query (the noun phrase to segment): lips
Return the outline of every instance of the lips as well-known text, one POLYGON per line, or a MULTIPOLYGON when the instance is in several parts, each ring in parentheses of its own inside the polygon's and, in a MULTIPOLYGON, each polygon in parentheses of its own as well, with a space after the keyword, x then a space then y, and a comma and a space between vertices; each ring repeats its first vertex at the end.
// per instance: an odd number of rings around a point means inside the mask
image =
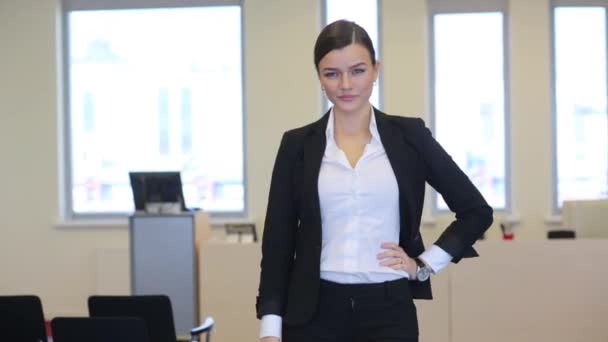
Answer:
POLYGON ((354 95, 341 95, 343 96, 338 96, 338 100, 339 99, 342 101, 349 102, 354 100, 358 96, 354 95))

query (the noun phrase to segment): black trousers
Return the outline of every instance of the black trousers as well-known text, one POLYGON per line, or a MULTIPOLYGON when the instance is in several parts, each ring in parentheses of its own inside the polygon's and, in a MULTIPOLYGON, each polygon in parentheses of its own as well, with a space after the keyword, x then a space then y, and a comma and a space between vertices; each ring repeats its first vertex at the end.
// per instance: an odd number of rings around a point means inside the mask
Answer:
POLYGON ((311 321, 301 326, 293 326, 283 325, 283 342, 418 342, 418 326, 416 309, 410 291, 407 278, 388 282, 373 284, 339 284, 327 281, 321 280, 317 312, 311 321))

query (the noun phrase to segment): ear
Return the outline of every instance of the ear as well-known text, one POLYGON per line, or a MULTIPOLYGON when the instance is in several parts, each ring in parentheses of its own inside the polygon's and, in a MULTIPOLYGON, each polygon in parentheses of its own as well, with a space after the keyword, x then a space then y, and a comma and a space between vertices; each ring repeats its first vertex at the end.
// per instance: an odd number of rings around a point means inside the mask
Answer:
POLYGON ((379 74, 381 66, 381 65, 380 61, 376 60, 376 61, 373 68, 374 68, 375 76, 374 82, 375 81, 379 80, 378 79, 379 74))

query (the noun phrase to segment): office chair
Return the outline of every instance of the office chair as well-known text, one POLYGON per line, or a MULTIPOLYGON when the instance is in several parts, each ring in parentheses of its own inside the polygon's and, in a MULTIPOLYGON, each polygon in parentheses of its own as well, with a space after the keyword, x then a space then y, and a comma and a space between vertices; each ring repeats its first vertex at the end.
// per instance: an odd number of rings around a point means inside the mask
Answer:
POLYGON ((145 322, 143 319, 134 317, 107 318, 73 317, 56 317, 51 322, 53 338, 53 342, 150 342, 145 322))
MULTIPOLYGON (((89 313, 91 317, 114 317, 118 316, 141 317, 146 323, 150 338, 150 342, 177 342, 172 308, 170 298, 165 295, 137 295, 135 296, 90 296, 88 300, 89 313)), ((208 317, 202 325, 201 325, 190 330, 190 342, 196 342, 200 341, 200 335, 206 333, 206 342, 210 342, 210 337, 214 322, 212 318, 208 317)))
POLYGON ((0 296, 0 341, 23 342, 47 342, 47 339, 42 304, 38 296, 31 295, 24 296, 0 296))

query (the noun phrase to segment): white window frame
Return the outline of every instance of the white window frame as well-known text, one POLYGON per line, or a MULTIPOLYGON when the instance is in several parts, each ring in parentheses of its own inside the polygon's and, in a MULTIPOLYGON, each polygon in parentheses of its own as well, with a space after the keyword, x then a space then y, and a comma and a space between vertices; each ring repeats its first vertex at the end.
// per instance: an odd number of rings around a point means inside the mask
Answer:
MULTIPOLYGON (((555 49, 556 45, 555 26, 555 9, 559 7, 604 7, 606 12, 606 36, 608 40, 608 0, 551 0, 549 12, 550 22, 550 34, 551 54, 550 58, 551 66, 551 152, 552 156, 551 177, 551 202, 553 215, 561 215, 562 209, 558 202, 558 188, 559 178, 558 174, 557 127, 557 110, 556 81, 557 67, 556 62, 555 49)), ((608 41, 606 47, 608 51, 608 41)), ((608 69, 608 60, 607 62, 607 71, 608 69)), ((608 74, 607 76, 607 84, 608 82, 608 74)))
MULTIPOLYGON (((508 16, 508 0, 427 0, 429 19, 428 23, 429 27, 428 35, 429 47, 429 113, 431 131, 435 134, 436 130, 435 93, 435 70, 434 31, 434 16, 438 14, 467 13, 501 12, 503 16, 503 58, 504 64, 503 68, 504 80, 504 106, 505 148, 504 152, 505 164, 505 204, 504 208, 494 208, 496 213, 512 214, 511 165, 511 128, 510 101, 509 86, 510 82, 509 71, 508 16)), ((431 193, 431 211, 434 215, 449 212, 449 210, 439 209, 437 203, 438 197, 438 193, 433 189, 431 193)))
POLYGON ((62 162, 60 194, 60 216, 64 221, 79 220, 85 221, 89 220, 123 218, 129 215, 128 213, 75 213, 73 209, 73 201, 72 188, 73 184, 72 165, 72 156, 70 94, 70 78, 69 13, 75 11, 114 10, 133 9, 180 8, 226 6, 239 6, 241 10, 241 80, 243 108, 242 114, 243 150, 243 210, 230 212, 208 212, 212 218, 225 219, 240 219, 247 218, 249 213, 247 167, 247 150, 246 146, 247 136, 246 107, 245 66, 245 48, 244 15, 243 0, 98 0, 94 1, 84 0, 61 0, 61 72, 60 77, 61 99, 61 111, 60 118, 62 131, 60 135, 63 139, 61 148, 62 154, 62 162))

